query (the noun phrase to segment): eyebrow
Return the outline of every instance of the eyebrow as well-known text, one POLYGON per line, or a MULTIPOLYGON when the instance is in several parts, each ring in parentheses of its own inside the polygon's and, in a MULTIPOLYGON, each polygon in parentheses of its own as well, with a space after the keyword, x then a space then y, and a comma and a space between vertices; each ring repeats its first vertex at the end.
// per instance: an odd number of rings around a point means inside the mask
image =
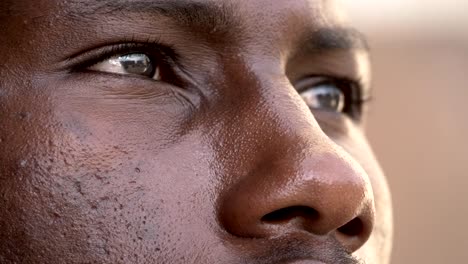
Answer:
POLYGON ((239 27, 241 19, 236 19, 238 15, 232 12, 236 9, 224 3, 222 4, 205 3, 186 0, 97 0, 93 1, 85 0, 78 0, 74 1, 76 8, 72 8, 71 15, 86 16, 100 14, 105 14, 114 15, 124 12, 142 14, 162 15, 176 21, 179 25, 187 28, 191 30, 211 32, 216 31, 217 34, 228 33, 239 27))
POLYGON ((353 28, 345 27, 326 27, 324 28, 320 28, 308 34, 301 44, 310 52, 336 51, 343 50, 362 50, 368 52, 370 48, 366 38, 362 33, 357 30, 353 28))

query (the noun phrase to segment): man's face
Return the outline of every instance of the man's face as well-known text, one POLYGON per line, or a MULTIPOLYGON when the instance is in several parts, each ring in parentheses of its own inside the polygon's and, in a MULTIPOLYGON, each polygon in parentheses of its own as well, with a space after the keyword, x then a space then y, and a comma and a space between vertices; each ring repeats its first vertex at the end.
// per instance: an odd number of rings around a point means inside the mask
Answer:
POLYGON ((369 97, 369 68, 366 44, 359 34, 342 24, 329 1, 311 0, 197 0, 1 0, 0 9, 0 263, 356 263, 355 258, 370 263, 388 263, 391 241, 391 204, 385 180, 363 134, 365 100, 369 97))

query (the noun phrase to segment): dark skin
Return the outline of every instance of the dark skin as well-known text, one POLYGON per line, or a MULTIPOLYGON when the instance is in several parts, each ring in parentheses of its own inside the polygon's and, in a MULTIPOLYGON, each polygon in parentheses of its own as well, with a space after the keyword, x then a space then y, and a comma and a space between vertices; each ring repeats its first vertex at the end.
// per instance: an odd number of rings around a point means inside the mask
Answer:
POLYGON ((390 196, 384 177, 364 136, 365 104, 369 90, 369 65, 365 42, 357 32, 346 27, 328 1, 310 0, 275 1, 271 0, 120 1, 3 0, 0 6, 0 145, 0 263, 357 263, 357 259, 370 263, 389 263, 392 229, 390 196), (124 63, 139 62, 128 68, 124 63))

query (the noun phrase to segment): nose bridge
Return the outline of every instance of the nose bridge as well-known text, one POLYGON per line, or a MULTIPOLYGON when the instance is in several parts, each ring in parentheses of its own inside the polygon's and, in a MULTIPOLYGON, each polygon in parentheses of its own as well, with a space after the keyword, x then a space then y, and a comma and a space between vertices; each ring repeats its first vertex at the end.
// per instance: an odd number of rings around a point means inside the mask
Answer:
MULTIPOLYGON (((283 148, 282 152, 286 151, 293 155, 308 152, 308 145, 318 149, 328 149, 330 145, 334 145, 330 138, 324 133, 314 116, 297 91, 283 73, 283 69, 273 68, 266 74, 265 68, 258 71, 264 73, 260 76, 257 76, 257 84, 255 88, 261 101, 257 106, 257 113, 261 114, 262 123, 265 125, 265 132, 271 134, 269 138, 277 138, 275 146, 269 146, 274 147, 283 148)), ((262 68, 262 65, 257 66, 262 68)), ((246 118, 253 118, 251 116, 246 118)))

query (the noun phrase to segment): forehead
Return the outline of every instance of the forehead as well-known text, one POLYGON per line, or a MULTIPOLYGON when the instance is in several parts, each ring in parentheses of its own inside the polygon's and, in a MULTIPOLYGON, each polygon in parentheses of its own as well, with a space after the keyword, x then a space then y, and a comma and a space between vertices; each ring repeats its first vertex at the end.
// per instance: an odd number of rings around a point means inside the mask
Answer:
POLYGON ((314 0, 290 0, 284 1, 268 0, 145 0, 4 0, 0 5, 0 17, 16 16, 31 17, 37 20, 44 19, 50 16, 58 17, 63 16, 88 16, 108 15, 115 13, 124 16, 125 12, 138 13, 142 15, 148 15, 154 12, 172 14, 183 11, 190 12, 205 18, 205 22, 219 22, 220 18, 224 19, 225 25, 233 26, 234 24, 281 27, 293 24, 308 24, 312 23, 317 26, 334 23, 338 20, 330 1, 314 0))
MULTIPOLYGON (((71 7, 82 9, 87 9, 92 12, 101 7, 136 6, 143 9, 146 7, 150 8, 156 6, 168 9, 172 7, 184 6, 189 7, 209 8, 234 12, 242 16, 241 18, 257 17, 266 14, 273 18, 279 15, 284 15, 288 13, 295 13, 298 17, 302 16, 317 15, 319 11, 327 10, 332 11, 332 1, 316 0, 284 0, 280 1, 276 0, 189 0, 72 0, 68 1, 64 0, 40 0, 47 4, 63 6, 67 5, 71 7)), ((33 0, 19 0, 23 2, 30 2, 33 0)))

